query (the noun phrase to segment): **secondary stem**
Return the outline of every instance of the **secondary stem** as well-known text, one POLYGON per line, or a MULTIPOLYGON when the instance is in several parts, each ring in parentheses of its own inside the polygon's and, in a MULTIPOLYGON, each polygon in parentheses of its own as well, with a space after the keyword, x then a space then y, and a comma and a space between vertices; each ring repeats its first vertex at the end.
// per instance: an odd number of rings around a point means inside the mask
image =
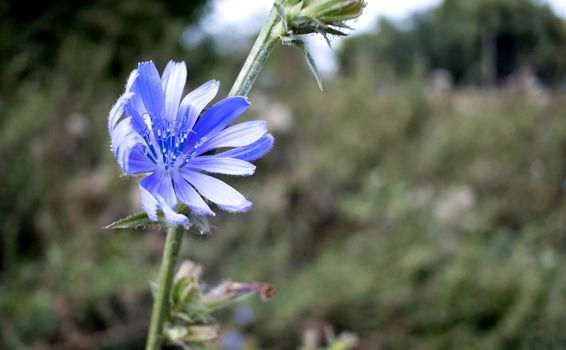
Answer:
POLYGON ((262 68, 265 61, 272 51, 279 38, 279 32, 282 27, 275 7, 273 7, 260 32, 239 74, 228 95, 231 96, 247 96, 262 68))
POLYGON ((146 350, 158 350, 163 340, 163 325, 168 306, 169 295, 174 274, 174 270, 181 245, 183 230, 173 225, 168 228, 164 250, 160 269, 157 294, 154 302, 146 347, 146 350))

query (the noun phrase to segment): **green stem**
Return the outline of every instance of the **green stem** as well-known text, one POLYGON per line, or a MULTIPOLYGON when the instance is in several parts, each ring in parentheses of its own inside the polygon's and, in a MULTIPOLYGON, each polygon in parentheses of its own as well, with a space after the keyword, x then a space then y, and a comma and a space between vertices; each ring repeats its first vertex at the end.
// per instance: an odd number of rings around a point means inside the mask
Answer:
MULTIPOLYGON (((182 236, 182 231, 175 226, 170 226, 168 230, 160 271, 156 298, 154 302, 146 347, 146 350, 158 350, 163 340, 163 325, 168 306, 169 296, 173 278, 174 270, 179 252, 182 236)), ((265 61, 272 51, 279 38, 282 30, 282 26, 275 7, 271 11, 258 36, 236 80, 229 93, 229 96, 247 96, 262 68, 265 61)))
POLYGON ((169 296, 173 278, 174 270, 181 245, 183 230, 173 225, 168 228, 164 250, 159 275, 158 288, 156 298, 154 302, 146 347, 146 350, 158 350, 163 340, 163 325, 168 306, 169 296))
POLYGON ((231 96, 248 96, 249 93, 267 58, 270 54, 278 41, 283 29, 276 9, 273 7, 260 32, 239 74, 228 95, 231 96))

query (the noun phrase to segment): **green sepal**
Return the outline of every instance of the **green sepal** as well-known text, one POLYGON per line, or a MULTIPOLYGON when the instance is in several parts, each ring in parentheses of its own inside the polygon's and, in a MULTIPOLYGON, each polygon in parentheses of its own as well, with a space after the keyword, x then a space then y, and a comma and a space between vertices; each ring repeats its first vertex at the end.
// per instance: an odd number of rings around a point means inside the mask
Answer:
MULTIPOLYGON (((144 211, 119 220, 103 228, 106 229, 142 229, 148 226, 155 225, 161 225, 165 227, 168 225, 162 213, 158 213, 158 221, 152 221, 144 211)), ((176 208, 177 212, 187 216, 189 220, 187 224, 183 225, 184 229, 188 231, 191 230, 203 235, 210 233, 210 226, 206 217, 195 213, 192 211, 184 204, 179 204, 176 208)))
MULTIPOLYGON (((348 34, 335 28, 328 26, 325 30, 325 34, 327 34, 339 36, 347 36, 348 34)), ((350 29, 349 25, 343 28, 350 29)))
POLYGON ((280 20, 283 24, 286 32, 290 31, 289 30, 287 18, 285 9, 282 3, 276 1, 274 4, 274 6, 280 19, 280 20))

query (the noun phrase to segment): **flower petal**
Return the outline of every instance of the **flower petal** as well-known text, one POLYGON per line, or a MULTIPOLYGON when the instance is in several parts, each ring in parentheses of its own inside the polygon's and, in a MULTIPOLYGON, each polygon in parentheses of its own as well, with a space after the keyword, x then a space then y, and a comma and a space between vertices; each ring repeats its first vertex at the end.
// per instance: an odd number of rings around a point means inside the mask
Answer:
POLYGON ((147 136, 151 128, 148 124, 151 126, 150 117, 145 106, 141 95, 140 88, 138 83, 136 83, 138 74, 136 69, 136 79, 132 82, 128 81, 128 85, 132 84, 129 89, 134 95, 129 99, 125 107, 125 111, 126 115, 132 118, 132 125, 137 132, 143 136, 147 136))
POLYGON ((126 169, 126 164, 132 149, 143 142, 144 142, 140 135, 134 129, 131 124, 131 118, 127 117, 118 123, 110 133, 111 141, 111 146, 114 152, 115 158, 123 170, 126 169))
POLYGON ((255 171, 255 166, 249 162, 238 159, 212 156, 200 156, 189 161, 187 168, 194 170, 202 170, 211 173, 215 173, 231 175, 244 175, 242 176, 252 175, 255 171))
POLYGON ((143 147, 140 143, 131 150, 124 165, 123 171, 127 174, 131 175, 152 172, 156 170, 157 168, 156 164, 150 160, 143 150, 143 147))
POLYGON ((211 150, 223 147, 240 147, 250 145, 258 140, 267 133, 266 121, 251 121, 249 122, 241 123, 223 130, 204 142, 196 150, 197 154, 202 154, 211 150))
POLYGON ((171 177, 169 174, 163 171, 156 171, 139 182, 140 184, 158 200, 160 196, 171 209, 176 205, 177 201, 174 190, 171 177))
POLYGON ((132 98, 134 94, 130 92, 126 92, 121 96, 113 106, 109 114, 108 123, 108 128, 110 133, 112 133, 118 123, 118 122, 124 113, 125 106, 127 105, 128 101, 132 98))
POLYGON ((158 220, 157 211, 158 203, 155 197, 141 185, 141 182, 139 187, 141 196, 142 204, 142 205, 148 216, 152 221, 156 221, 158 220))
POLYGON ((149 131, 150 129, 147 124, 144 118, 144 114, 149 119, 147 112, 146 112, 140 97, 138 95, 134 95, 128 102, 125 106, 125 112, 127 116, 131 117, 131 123, 133 128, 141 135, 149 135, 149 131))
POLYGON ((217 103, 204 113, 200 119, 196 123, 193 129, 195 133, 191 137, 188 142, 189 147, 191 147, 200 139, 216 133, 224 129, 233 121, 249 108, 249 102, 245 97, 237 96, 229 97, 217 103))
POLYGON ((130 102, 130 100, 134 97, 134 93, 132 91, 132 87, 138 75, 137 68, 131 72, 127 81, 124 94, 120 96, 118 100, 112 108, 109 114, 108 125, 109 130, 110 134, 116 126, 121 117, 124 113, 125 109, 130 102))
POLYGON ((204 201, 200 195, 196 191, 180 174, 173 174, 173 180, 176 194, 180 201, 187 205, 193 211, 200 215, 210 215, 214 216, 215 214, 204 201))
POLYGON ((160 76, 153 62, 149 61, 149 62, 140 63, 138 67, 138 77, 135 83, 135 88, 136 93, 139 93, 147 111, 151 114, 152 117, 161 117, 164 111, 164 103, 165 99, 161 84, 160 76))
POLYGON ((236 148, 214 155, 217 157, 226 157, 235 158, 247 161, 253 161, 260 158, 272 148, 274 141, 274 137, 270 134, 266 134, 255 142, 249 145, 236 148))
POLYGON ((138 70, 136 69, 134 69, 130 74, 127 81, 125 88, 125 91, 128 92, 132 91, 132 88, 134 83, 138 76, 138 70))
POLYGON ((252 204, 240 193, 225 183, 215 178, 204 174, 189 170, 183 170, 181 173, 184 178, 199 191, 198 192, 211 201, 217 204, 222 209, 232 212, 246 212, 251 208, 252 204))
POLYGON ((189 221, 187 217, 185 215, 175 212, 166 202, 161 196, 157 195, 156 197, 160 207, 164 215, 165 219, 167 223, 172 224, 180 225, 185 224, 189 221))
POLYGON ((184 97, 179 108, 177 119, 179 123, 182 123, 183 127, 189 130, 193 127, 199 115, 206 106, 217 94, 220 84, 217 80, 210 80, 193 91, 184 97))
POLYGON ((165 117, 169 120, 175 120, 176 118, 179 107, 179 103, 181 99, 186 82, 187 74, 187 69, 184 62, 179 62, 170 61, 167 65, 161 79, 161 84, 165 97, 165 117))

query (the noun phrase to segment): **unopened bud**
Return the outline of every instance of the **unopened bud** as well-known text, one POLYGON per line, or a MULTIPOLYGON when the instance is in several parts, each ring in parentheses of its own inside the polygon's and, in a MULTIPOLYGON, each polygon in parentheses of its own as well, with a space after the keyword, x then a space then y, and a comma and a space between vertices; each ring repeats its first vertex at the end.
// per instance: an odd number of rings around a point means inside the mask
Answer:
POLYGON ((188 303, 195 301, 201 294, 200 278, 202 270, 201 266, 196 264, 188 260, 182 263, 175 276, 171 293, 172 303, 174 306, 188 303))
POLYGON ((181 265, 179 268, 175 277, 176 280, 186 277, 195 280, 199 281, 202 271, 202 267, 199 265, 189 260, 185 260, 181 265))
POLYGON ((270 300, 275 294, 275 288, 269 284, 260 282, 255 282, 243 283, 231 281, 226 281, 216 287, 202 297, 201 304, 212 310, 216 310, 222 308, 239 300, 244 297, 258 293, 263 301, 270 300))
POLYGON ((316 33, 320 33, 324 36, 328 34, 344 36, 347 34, 342 30, 350 28, 343 22, 357 18, 361 15, 366 4, 364 0, 284 0, 278 2, 276 6, 289 36, 296 35, 316 33))
POLYGON ((176 326, 169 328, 165 329, 165 334, 170 341, 174 342, 182 343, 193 342, 207 342, 212 341, 218 338, 219 334, 219 329, 218 325, 197 325, 195 326, 187 326, 189 327, 176 326))

